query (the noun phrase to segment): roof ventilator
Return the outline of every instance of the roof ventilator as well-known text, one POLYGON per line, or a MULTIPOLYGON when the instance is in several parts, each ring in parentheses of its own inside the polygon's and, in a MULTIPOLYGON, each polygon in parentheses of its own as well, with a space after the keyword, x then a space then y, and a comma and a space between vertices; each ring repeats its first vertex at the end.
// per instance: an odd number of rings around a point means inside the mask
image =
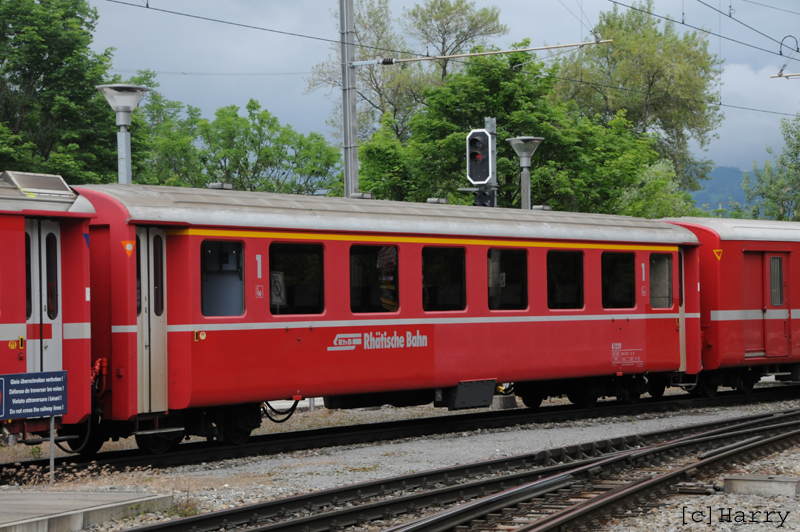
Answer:
POLYGON ((446 198, 428 198, 425 203, 432 204, 448 204, 448 199, 446 198))
POLYGON ((353 199, 366 199, 370 200, 374 199, 374 195, 372 193, 366 192, 359 192, 351 194, 350 198, 353 199))
POLYGON ((28 173, 24 172, 6 171, 0 175, 1 182, 16 188, 23 194, 29 197, 48 196, 52 196, 73 199, 76 195, 66 183, 60 175, 28 173))

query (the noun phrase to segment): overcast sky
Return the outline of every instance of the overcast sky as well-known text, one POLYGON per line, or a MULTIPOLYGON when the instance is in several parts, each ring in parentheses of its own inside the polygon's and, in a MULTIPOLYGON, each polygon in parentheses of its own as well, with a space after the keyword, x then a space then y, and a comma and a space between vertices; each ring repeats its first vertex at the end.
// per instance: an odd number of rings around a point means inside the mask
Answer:
MULTIPOLYGON (((144 8, 148 0, 121 0, 132 5, 123 5, 106 0, 89 0, 100 14, 94 44, 96 50, 114 47, 113 71, 127 78, 139 69, 156 70, 164 97, 196 106, 209 118, 219 107, 235 104, 243 108, 249 99, 254 98, 282 121, 303 132, 316 131, 331 136, 325 121, 331 114, 332 102, 323 91, 306 94, 307 77, 313 66, 325 60, 331 52, 329 43, 169 14, 144 8)), ((710 50, 725 59, 721 103, 795 115, 800 105, 800 79, 770 79, 785 63, 790 50, 784 47, 784 58, 777 55, 779 44, 741 24, 737 20, 779 41, 794 33, 800 39, 800 3, 796 0, 703 0, 726 13, 733 9, 733 18, 721 15, 697 0, 655 0, 652 11, 769 51, 761 51, 709 35, 710 50)), ((149 7, 334 40, 338 39, 335 14, 340 0, 149 0, 149 7)), ((476 6, 497 5, 501 10, 501 20, 511 32, 493 43, 502 47, 529 37, 534 45, 585 41, 600 12, 613 9, 613 4, 605 0, 476 0, 476 6)), ((781 115, 725 107, 725 119, 718 131, 719 139, 713 141, 703 156, 712 159, 718 165, 749 169, 754 161, 762 162, 767 156, 765 145, 772 145, 779 151, 783 144, 779 126, 781 115)), ((414 4, 414 0, 390 0, 395 18, 414 4)), ((790 61, 784 72, 800 72, 800 61, 790 61)), ((789 36, 785 41, 793 49, 796 41, 789 36)), ((476 127, 482 127, 482 118, 477 118, 476 127)), ((332 98, 341 98, 339 91, 332 98)))

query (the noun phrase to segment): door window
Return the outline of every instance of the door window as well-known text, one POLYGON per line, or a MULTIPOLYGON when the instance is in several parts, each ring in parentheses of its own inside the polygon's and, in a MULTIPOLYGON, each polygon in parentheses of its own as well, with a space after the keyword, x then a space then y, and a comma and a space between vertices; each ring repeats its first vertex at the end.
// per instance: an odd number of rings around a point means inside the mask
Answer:
POLYGON ((782 266, 782 257, 771 257, 770 262, 770 276, 771 298, 772 306, 783 306, 783 289, 782 266))
POLYGON ((161 235, 156 235, 153 240, 153 259, 154 263, 153 268, 153 305, 154 311, 157 316, 162 316, 164 309, 164 273, 163 241, 161 235))
POLYGON ((54 320, 58 315, 59 310, 58 291, 58 252, 57 238, 53 233, 49 233, 46 238, 45 246, 46 250, 46 274, 47 314, 50 320, 54 320))

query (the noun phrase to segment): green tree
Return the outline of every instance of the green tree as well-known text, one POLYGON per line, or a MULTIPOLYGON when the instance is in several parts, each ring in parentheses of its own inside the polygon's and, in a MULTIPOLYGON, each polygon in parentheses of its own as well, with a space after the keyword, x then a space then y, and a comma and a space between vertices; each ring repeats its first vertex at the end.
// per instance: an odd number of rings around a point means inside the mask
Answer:
POLYGON ((234 105, 217 109, 214 121, 202 119, 197 122, 199 140, 202 144, 200 158, 209 180, 230 182, 239 190, 263 191, 302 194, 310 194, 326 187, 338 170, 340 155, 338 149, 330 146, 323 136, 313 132, 307 135, 300 134, 288 125, 282 126, 275 117, 254 100, 250 100, 246 106, 247 116, 240 116, 238 107, 234 105))
MULTIPOLYGON (((379 197, 423 201, 428 197, 445 197, 462 202, 471 202, 471 198, 458 194, 456 188, 466 186, 465 135, 471 129, 483 126, 483 116, 497 117, 497 166, 500 189, 499 205, 509 207, 519 205, 519 163, 513 149, 504 139, 525 134, 545 137, 531 161, 532 204, 548 204, 558 210, 593 212, 614 212, 616 201, 621 192, 635 185, 642 169, 658 160, 651 138, 634 132, 622 113, 610 122, 580 116, 573 105, 549 103, 547 98, 553 89, 553 70, 548 70, 530 53, 518 52, 513 54, 471 58, 460 72, 450 74, 443 85, 426 90, 426 107, 411 120, 412 136, 402 150, 383 135, 377 135, 360 149, 361 174, 370 177, 359 185, 362 190, 372 190, 379 197), (403 184, 402 196, 392 185, 399 179, 403 184), (384 184, 378 183, 381 175, 388 175, 384 184)), ((527 47, 527 41, 513 46, 527 47)))
MULTIPOLYGON (((396 66, 367 65, 356 68, 357 112, 359 139, 366 140, 380 128, 381 117, 388 112, 394 116, 393 131, 398 138, 406 139, 409 134, 407 126, 410 116, 417 111, 421 100, 419 89, 429 83, 423 65, 418 62, 396 66)), ((389 0, 355 0, 355 14, 356 34, 355 61, 364 61, 385 57, 408 58, 413 55, 402 51, 409 48, 404 39, 393 30, 394 21, 389 5, 389 0)), ((332 52, 325 62, 314 66, 308 80, 308 92, 326 88, 334 102, 334 115, 328 122, 337 137, 341 136, 341 69, 340 48, 338 44, 332 46, 332 52)))
MULTIPOLYGON (((745 173, 742 185, 748 205, 742 208, 753 218, 800 221, 800 113, 794 119, 781 119, 781 132, 785 143, 783 149, 772 163, 768 159, 760 169, 754 162, 751 176, 749 172, 745 173)), ((768 147, 768 153, 774 157, 774 148, 768 147)), ((733 209, 740 207, 734 204, 733 209)))
MULTIPOLYGON (((388 112, 393 116, 392 130, 399 139, 406 141, 410 135, 409 120, 424 104, 423 90, 442 83, 454 63, 445 59, 434 62, 414 62, 391 66, 371 65, 357 67, 356 72, 358 139, 365 141, 381 128, 382 117, 388 112)), ((446 55, 464 52, 471 46, 485 43, 488 38, 505 34, 509 30, 499 22, 499 9, 495 7, 476 9, 475 2, 464 0, 426 0, 409 10, 405 10, 401 21, 408 37, 419 49, 432 47, 436 55, 446 55)), ((355 0, 356 46, 356 61, 364 61, 387 57, 403 59, 415 57, 405 37, 394 32, 394 18, 389 7, 389 0, 355 0)), ((332 47, 332 53, 325 62, 315 66, 308 80, 308 91, 328 89, 335 102, 334 117, 328 122, 338 138, 341 130, 341 69, 340 48, 338 44, 332 47)))
POLYGON ((723 117, 716 103, 720 99, 716 89, 721 71, 721 60, 709 52, 706 34, 701 32, 679 32, 674 23, 661 21, 644 13, 653 9, 653 0, 646 0, 623 12, 616 5, 612 11, 602 13, 593 33, 605 39, 613 39, 614 43, 586 47, 559 60, 560 80, 553 95, 561 102, 575 101, 583 114, 591 117, 599 114, 604 120, 611 120, 623 109, 636 132, 655 134, 656 147, 662 157, 672 161, 682 190, 700 190, 699 180, 706 179, 713 165, 712 161, 695 159, 688 146, 692 139, 702 148, 706 147, 723 117))
POLYGON ((640 173, 637 181, 629 188, 622 191, 615 203, 615 210, 617 214, 655 219, 660 218, 699 215, 700 211, 694 205, 694 201, 688 192, 681 191, 672 164, 669 160, 663 159, 655 163, 644 167, 640 173))
POLYGON ((395 134, 394 125, 394 119, 390 113, 386 113, 383 118, 381 129, 376 132, 369 141, 363 144, 359 150, 359 159, 362 165, 359 174, 359 189, 365 191, 371 191, 378 198, 399 201, 406 201, 415 197, 415 183, 410 179, 411 169, 408 151, 395 134))
POLYGON ((57 173, 71 183, 97 182, 115 180, 117 167, 113 112, 95 86, 104 83, 111 58, 110 49, 99 55, 89 49, 98 14, 85 0, 16 0, 0 2, 0 144, 0 168, 57 173))
MULTIPOLYGON (((416 4, 409 10, 404 10, 403 24, 406 32, 420 43, 432 46, 438 56, 444 56, 461 54, 473 47, 487 45, 487 39, 507 34, 509 29, 499 21, 500 9, 494 6, 477 9, 474 1, 464 0, 427 0, 420 4, 416 4)), ((446 79, 452 59, 439 59, 437 61, 441 82, 446 79)))
POLYGON ((132 119, 132 128, 135 132, 132 136, 132 162, 134 179, 136 183, 176 186, 201 187, 206 185, 209 179, 201 158, 198 124, 201 119, 200 109, 177 101, 167 99, 158 89, 159 85, 155 73, 149 70, 143 70, 126 82, 146 86, 151 89, 146 93, 139 107, 134 111, 132 119))

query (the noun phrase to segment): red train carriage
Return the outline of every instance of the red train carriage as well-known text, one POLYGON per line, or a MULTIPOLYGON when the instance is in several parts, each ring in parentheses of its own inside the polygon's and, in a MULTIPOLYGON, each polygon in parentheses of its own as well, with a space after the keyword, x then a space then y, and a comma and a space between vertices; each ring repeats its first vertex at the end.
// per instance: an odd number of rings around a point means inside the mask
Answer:
POLYGON ((800 225, 790 222, 705 218, 684 218, 670 221, 694 232, 700 241, 702 354, 703 372, 698 391, 712 396, 719 386, 729 386, 749 392, 762 375, 775 374, 782 380, 800 380, 800 335, 793 332, 800 324, 793 316, 800 316, 800 310, 792 310, 792 305, 800 301, 800 284, 790 282, 800 275, 800 265, 790 254, 800 252, 800 225))
MULTIPOLYGON (((54 371, 67 371, 68 409, 62 420, 65 425, 85 422, 90 413, 91 399, 89 247, 89 219, 94 216, 94 209, 87 199, 76 195, 59 176, 6 171, 0 175, 0 246, 4 250, 0 266, 0 377, 11 374, 31 374, 54 371)), ((0 421, 3 435, 25 439, 28 433, 44 432, 49 429, 49 419, 32 415, 27 418, 0 421)), ((2 420, 9 408, 2 408, 2 420)))
POLYGON ((344 408, 389 403, 404 405, 429 403, 456 408, 488 405, 497 383, 513 383, 527 404, 534 405, 547 395, 568 394, 575 402, 590 404, 604 394, 634 400, 648 388, 657 396, 673 374, 699 372, 699 295, 692 288, 699 282, 697 240, 691 232, 673 225, 623 217, 402 203, 164 187, 107 185, 77 187, 98 212, 90 227, 94 359, 109 360, 109 382, 97 406, 102 415, 92 444, 134 433, 140 446, 159 453, 188 433, 241 443, 260 422, 259 404, 265 400, 325 396, 327 406, 344 408))

